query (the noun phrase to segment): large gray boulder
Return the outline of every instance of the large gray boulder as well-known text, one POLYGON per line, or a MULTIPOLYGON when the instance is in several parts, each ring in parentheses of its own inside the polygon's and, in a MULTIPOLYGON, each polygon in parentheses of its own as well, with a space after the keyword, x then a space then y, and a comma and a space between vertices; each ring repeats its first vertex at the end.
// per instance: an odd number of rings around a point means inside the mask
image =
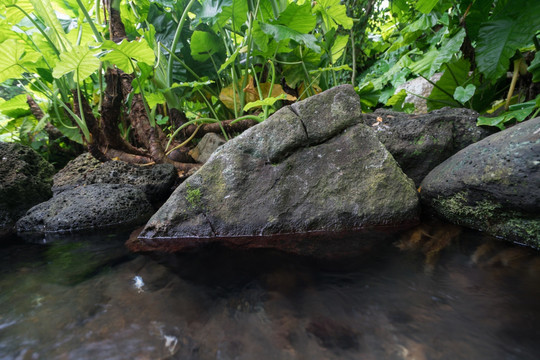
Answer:
POLYGON ((39 204, 30 209, 16 224, 18 233, 23 235, 27 233, 36 234, 59 233, 111 229, 118 230, 131 228, 145 223, 153 213, 153 209, 142 190, 132 185, 102 184, 94 184, 63 191, 47 201, 39 204))
POLYGON ((128 163, 121 161, 113 161, 101 162, 97 160, 89 153, 85 153, 70 162, 54 176, 54 183, 52 189, 55 195, 67 190, 80 186, 94 184, 125 184, 132 185, 140 189, 144 192, 151 203, 163 201, 172 193, 175 184, 178 179, 178 175, 173 165, 169 164, 158 164, 150 166, 142 166, 128 163))
POLYGON ((444 108, 422 115, 413 115, 385 110, 377 110, 374 114, 363 114, 364 122, 375 130, 378 138, 390 152, 401 167, 405 174, 409 176, 418 186, 426 175, 435 167, 454 154, 467 146, 484 138, 493 133, 489 130, 476 126, 478 113, 468 109, 444 108))
POLYGON ((404 104, 407 103, 411 103, 415 106, 414 113, 417 114, 425 114, 428 112, 427 99, 430 95, 434 87, 433 83, 437 82, 441 79, 442 73, 436 73, 431 77, 429 81, 423 77, 419 77, 408 81, 402 84, 397 87, 394 94, 398 93, 402 90, 406 91, 407 95, 404 100, 404 104))
POLYGON ((536 247, 540 247, 540 117, 525 122, 490 136, 464 149, 435 168, 423 181, 421 187, 421 198, 428 211, 436 214, 444 219, 457 224, 481 230, 502 238, 527 244, 536 247))
MULTIPOLYGON (((243 246, 263 246, 253 237, 313 232, 336 232, 371 227, 400 225, 416 222, 418 213, 418 197, 413 182, 405 176, 392 156, 378 140, 373 130, 362 123, 359 99, 352 86, 339 86, 291 106, 283 108, 264 122, 248 130, 219 148, 202 168, 179 186, 168 200, 149 221, 137 240, 128 243, 132 250, 180 250, 217 239, 224 244, 238 244, 238 237, 249 238, 243 246)), ((284 242, 295 241, 293 236, 284 242)))
POLYGON ((15 143, 0 143, 0 238, 13 232, 16 221, 30 208, 36 204, 48 199, 52 196, 51 188, 54 171, 54 167, 46 161, 37 153, 31 148, 15 143))

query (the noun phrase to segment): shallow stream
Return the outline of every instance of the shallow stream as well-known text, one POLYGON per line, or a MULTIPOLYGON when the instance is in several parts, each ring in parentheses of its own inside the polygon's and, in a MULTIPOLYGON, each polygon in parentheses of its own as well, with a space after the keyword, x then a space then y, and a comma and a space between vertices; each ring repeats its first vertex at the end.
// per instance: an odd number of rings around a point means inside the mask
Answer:
POLYGON ((340 260, 316 259, 269 250, 236 251, 212 247, 182 255, 134 255, 125 250, 124 243, 128 235, 75 237, 33 244, 16 239, 0 246, 0 359, 368 359, 477 359, 540 359, 540 256, 536 251, 495 241, 473 231, 457 231, 442 225, 396 235, 365 252, 351 255, 340 260))

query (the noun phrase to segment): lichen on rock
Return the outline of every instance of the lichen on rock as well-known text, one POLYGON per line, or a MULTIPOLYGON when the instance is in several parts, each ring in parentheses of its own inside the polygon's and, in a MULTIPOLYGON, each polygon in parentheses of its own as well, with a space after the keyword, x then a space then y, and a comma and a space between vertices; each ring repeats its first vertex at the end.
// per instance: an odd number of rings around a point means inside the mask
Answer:
POLYGON ((422 183, 421 199, 428 213, 434 213, 446 220, 458 224, 481 230, 501 238, 527 244, 534 247, 540 248, 540 117, 522 123, 499 133, 490 136, 464 149, 441 164, 428 174, 422 183))

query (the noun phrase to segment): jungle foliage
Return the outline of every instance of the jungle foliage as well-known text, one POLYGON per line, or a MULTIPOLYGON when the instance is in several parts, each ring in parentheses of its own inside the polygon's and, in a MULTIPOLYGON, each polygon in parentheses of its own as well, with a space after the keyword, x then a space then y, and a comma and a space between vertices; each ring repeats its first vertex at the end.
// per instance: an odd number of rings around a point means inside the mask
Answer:
POLYGON ((266 118, 279 107, 343 83, 352 83, 360 95, 364 112, 385 106, 402 111, 413 111, 411 104, 404 103, 406 92, 396 93, 396 88, 408 80, 419 76, 429 79, 436 73, 442 74, 428 98, 429 110, 447 106, 469 107, 489 115, 480 118, 479 123, 500 127, 536 115, 539 105, 540 57, 539 53, 540 3, 523 0, 392 0, 386 8, 381 0, 114 0, 103 2, 99 0, 0 0, 0 140, 14 140, 29 144, 45 154, 75 149, 82 143, 97 157, 103 160, 115 158, 138 163, 171 162, 182 172, 197 167, 187 152, 194 138, 210 131, 220 132, 227 138, 266 118))
POLYGON ((375 54, 371 59, 375 61, 363 72, 359 85, 359 93, 364 95, 364 102, 371 107, 386 105, 402 111, 413 111, 412 104, 404 103, 405 91, 395 94, 395 88, 412 78, 422 77, 431 82, 432 76, 437 73, 441 75, 427 99, 428 111, 448 106, 471 108, 489 115, 480 118, 478 125, 489 125, 501 128, 514 120, 521 121, 530 116, 537 114, 540 103, 539 93, 540 67, 539 41, 540 29, 540 3, 523 0, 467 0, 449 1, 423 0, 417 1, 395 0, 390 2, 390 13, 380 22, 379 31, 371 35, 373 40, 364 50, 375 54))

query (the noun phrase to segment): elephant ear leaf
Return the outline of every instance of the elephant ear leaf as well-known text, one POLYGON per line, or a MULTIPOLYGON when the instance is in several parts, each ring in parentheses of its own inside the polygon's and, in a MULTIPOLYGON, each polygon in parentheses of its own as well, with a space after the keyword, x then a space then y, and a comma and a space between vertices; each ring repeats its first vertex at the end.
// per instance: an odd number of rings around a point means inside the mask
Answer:
POLYGON ((33 6, 35 11, 41 18, 50 30, 53 35, 51 38, 57 48, 67 50, 71 48, 71 45, 67 39, 59 19, 57 17, 50 0, 30 0, 33 6))
POLYGON ((24 12, 31 14, 34 10, 33 6, 29 0, 4 0, 0 3, 6 7, 4 15, 7 22, 11 24, 17 24, 26 16, 24 12))
POLYGON ((213 55, 218 52, 222 50, 222 43, 220 39, 217 35, 212 32, 209 32, 197 30, 193 32, 190 43, 191 47, 191 55, 194 59, 198 61, 203 62, 209 59, 213 55))
POLYGON ((60 54, 60 60, 54 69, 53 74, 54 78, 59 78, 69 73, 74 72, 75 77, 80 82, 87 78, 92 74, 99 69, 100 61, 96 56, 100 51, 92 50, 86 46, 78 46, 69 51, 60 54))
POLYGON ((28 52, 23 44, 13 39, 9 39, 0 44, 0 63, 0 83, 11 78, 21 78, 23 73, 26 72, 28 66, 37 61, 42 56, 36 52, 28 52))
POLYGON ((439 0, 420 0, 416 2, 415 8, 424 14, 429 14, 437 4, 439 0))
POLYGON ((150 47, 146 41, 132 41, 130 42, 125 39, 119 44, 117 44, 112 41, 106 41, 102 48, 111 50, 107 55, 102 58, 102 60, 108 61, 114 64, 123 71, 127 73, 132 73, 136 70, 133 67, 134 63, 142 62, 150 66, 154 66, 155 56, 154 52, 150 47))
POLYGON ((504 75, 509 68, 510 60, 519 48, 525 47, 532 43, 533 36, 540 27, 540 2, 530 2, 523 0, 511 1, 511 7, 506 11, 499 13, 500 15, 482 24, 479 30, 476 52, 476 59, 479 70, 486 75, 488 79, 494 80, 504 75))

